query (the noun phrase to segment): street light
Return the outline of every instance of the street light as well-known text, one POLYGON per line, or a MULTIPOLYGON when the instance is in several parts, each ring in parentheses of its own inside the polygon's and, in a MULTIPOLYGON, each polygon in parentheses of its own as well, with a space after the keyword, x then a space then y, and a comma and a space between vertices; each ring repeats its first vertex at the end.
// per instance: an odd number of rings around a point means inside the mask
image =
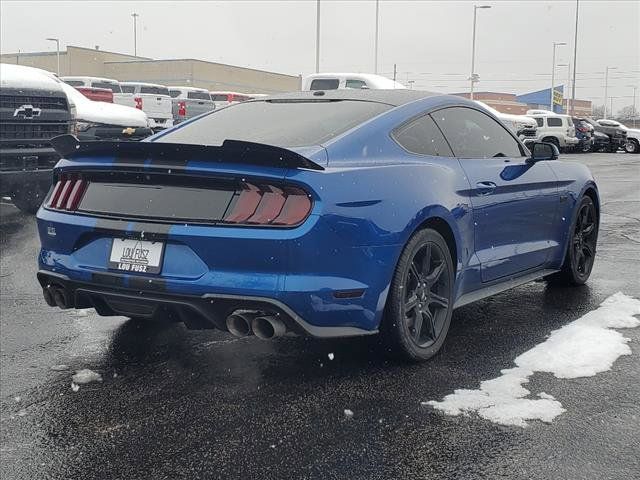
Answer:
POLYGON ((568 67, 567 76, 567 84, 563 88, 563 92, 565 97, 566 103, 565 110, 565 114, 570 114, 570 97, 569 88, 571 81, 571 63, 565 64, 559 64, 555 67, 568 67))
POLYGON ((51 41, 56 42, 56 50, 57 70, 57 75, 60 76, 60 58, 59 39, 57 38, 46 38, 47 41, 51 41))
POLYGON ((484 5, 474 5, 473 25, 472 38, 472 50, 471 63, 470 86, 470 99, 473 100, 474 96, 474 83, 478 81, 478 76, 475 72, 475 53, 476 33, 477 11, 479 9, 488 9, 492 6, 484 5))
POLYGON ((134 56, 137 56, 137 19, 140 15, 134 12, 130 15, 133 17, 133 22, 134 42, 134 56))
POLYGON ((607 108, 608 88, 608 80, 609 70, 613 70, 618 68, 616 67, 611 67, 607 66, 605 69, 605 75, 604 106, 604 119, 607 119, 607 108))
POLYGON ((550 104, 550 111, 554 111, 554 100, 555 84, 554 86, 555 80, 555 69, 556 47, 559 46, 566 45, 566 42, 553 42, 552 68, 551 80, 551 84, 550 97, 551 95, 550 104))

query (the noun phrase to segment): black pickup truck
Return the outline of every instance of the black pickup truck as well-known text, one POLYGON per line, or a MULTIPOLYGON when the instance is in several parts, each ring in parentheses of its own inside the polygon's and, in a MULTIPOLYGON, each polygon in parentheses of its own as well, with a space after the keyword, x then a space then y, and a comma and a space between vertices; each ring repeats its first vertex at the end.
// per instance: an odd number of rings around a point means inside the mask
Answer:
POLYGON ((70 133, 73 123, 73 113, 65 93, 58 83, 36 69, 14 65, 2 64, 2 81, 0 85, 0 197, 11 197, 15 206, 24 212, 35 213, 50 187, 52 180, 52 169, 59 159, 50 142, 52 137, 70 133))

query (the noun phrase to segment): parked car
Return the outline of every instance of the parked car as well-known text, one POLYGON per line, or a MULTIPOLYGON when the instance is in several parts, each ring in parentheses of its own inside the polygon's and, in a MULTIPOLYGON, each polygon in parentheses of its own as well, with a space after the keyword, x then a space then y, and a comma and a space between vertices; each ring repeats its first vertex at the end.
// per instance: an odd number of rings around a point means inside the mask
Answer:
POLYGON ((593 136, 594 128, 587 122, 579 118, 571 117, 576 131, 576 138, 580 141, 576 147, 577 150, 584 153, 589 152, 593 149, 594 141, 593 136))
POLYGON ((138 82, 120 82, 123 93, 132 94, 135 108, 138 108, 146 113, 150 121, 151 128, 157 131, 173 126, 173 120, 172 103, 168 88, 162 85, 138 82))
POLYGON ((320 99, 314 92, 299 92, 236 104, 210 113, 142 142, 122 142, 111 145, 76 142, 72 136, 55 140, 64 158, 55 170, 54 189, 37 215, 41 247, 38 276, 47 304, 64 308, 95 307, 98 314, 154 319, 164 317, 181 320, 191 327, 214 326, 238 336, 253 334, 266 340, 290 332, 322 338, 381 334, 390 351, 415 361, 431 357, 442 347, 455 308, 539 278, 571 285, 586 283, 594 263, 600 211, 598 189, 587 167, 577 162, 560 162, 556 146, 535 142, 531 154, 499 120, 473 102, 462 98, 401 89, 327 91, 320 99))
POLYGON ((400 83, 385 77, 374 74, 352 73, 318 73, 307 76, 303 79, 302 86, 302 91, 315 90, 354 89, 405 89, 406 87, 400 83))
POLYGON ((90 99, 98 101, 104 101, 110 103, 115 103, 128 106, 135 106, 132 93, 127 94, 123 93, 120 84, 117 80, 99 77, 83 76, 64 76, 61 80, 74 87, 90 99))
POLYGON ((594 133, 598 133, 606 135, 609 138, 607 142, 602 141, 600 135, 598 135, 598 141, 594 142, 594 151, 600 151, 602 150, 610 152, 615 152, 624 147, 627 142, 627 133, 622 129, 616 126, 610 125, 602 125, 598 122, 590 118, 583 118, 584 121, 591 125, 594 129, 594 133))
POLYGON ((73 109, 59 83, 51 79, 46 71, 21 65, 0 64, 0 196, 9 196, 17 208, 28 213, 35 213, 50 188, 53 167, 60 158, 50 143, 51 138, 71 132, 74 118, 73 109))
POLYGON ((523 115, 519 115, 503 113, 491 107, 483 102, 475 100, 475 102, 490 112, 499 119, 523 141, 530 139, 535 140, 537 136, 537 122, 530 117, 523 115))
POLYGON ((216 109, 222 108, 232 104, 249 100, 253 98, 251 95, 237 92, 225 91, 209 91, 211 98, 215 105, 216 109))
POLYGON ((211 99, 209 92, 205 89, 190 87, 186 87, 168 86, 169 92, 172 99, 172 108, 174 125, 186 120, 215 109, 215 104, 211 99))
POLYGON ((576 131, 571 117, 542 110, 530 110, 526 113, 537 122, 537 140, 543 142, 554 144, 559 150, 571 150, 579 144, 579 140, 576 136, 576 131))
POLYGON ((640 129, 635 129, 629 128, 623 124, 614 120, 608 119, 601 119, 596 121, 603 127, 610 128, 614 128, 624 130, 626 134, 627 139, 623 147, 627 153, 640 153, 640 129))
POLYGON ((149 136, 153 133, 149 125, 149 121, 146 114, 141 110, 122 105, 92 101, 73 87, 55 78, 61 85, 69 100, 75 107, 76 113, 75 134, 77 138, 84 141, 91 140, 140 140, 149 136))

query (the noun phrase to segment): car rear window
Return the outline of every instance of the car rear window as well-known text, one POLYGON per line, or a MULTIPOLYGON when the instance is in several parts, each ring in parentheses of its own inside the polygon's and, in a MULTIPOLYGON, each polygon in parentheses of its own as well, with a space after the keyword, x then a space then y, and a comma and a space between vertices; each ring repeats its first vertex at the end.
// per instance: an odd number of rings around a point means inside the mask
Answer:
POLYGON ((285 147, 304 146, 321 144, 379 114, 389 110, 392 106, 376 102, 343 100, 308 100, 269 100, 238 103, 228 108, 217 110, 193 122, 176 129, 155 140, 159 142, 210 145, 219 146, 227 139, 253 142, 285 147))
POLYGON ((146 86, 141 86, 140 91, 141 95, 142 94, 164 95, 169 96, 169 91, 166 87, 146 86))
POLYGON ((211 100, 210 96, 208 93, 204 92, 188 92, 187 98, 189 99, 204 100, 211 100))
POLYGON ((172 98, 177 98, 179 96, 181 92, 178 90, 169 90, 169 93, 172 98))
POLYGON ((329 90, 338 89, 339 85, 339 79, 314 79, 311 83, 310 90, 329 90))
POLYGON ((92 82, 91 86, 97 88, 109 89, 110 90, 114 93, 122 93, 122 90, 119 84, 115 83, 105 82, 92 82))
POLYGON ((225 101, 225 103, 228 99, 228 95, 226 94, 214 94, 210 96, 213 101, 225 101))
POLYGON ((123 93, 135 93, 135 86, 123 85, 121 87, 123 93))
POLYGON ((84 86, 84 82, 79 80, 65 80, 64 83, 74 87, 80 86, 84 86))

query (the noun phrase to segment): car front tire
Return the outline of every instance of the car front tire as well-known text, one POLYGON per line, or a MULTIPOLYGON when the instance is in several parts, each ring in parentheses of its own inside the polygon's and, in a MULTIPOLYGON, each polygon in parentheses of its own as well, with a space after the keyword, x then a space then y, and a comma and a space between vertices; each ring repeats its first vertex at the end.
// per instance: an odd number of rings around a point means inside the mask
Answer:
POLYGON ((640 143, 635 139, 630 139, 632 140, 628 140, 624 147, 626 153, 639 153, 640 151, 640 143))
POLYGON ((380 329, 387 351, 393 355, 409 361, 424 361, 434 356, 444 343, 450 325, 453 306, 454 269, 450 251, 444 238, 435 230, 427 228, 416 232, 404 248, 397 265, 391 285, 384 319, 380 329))

